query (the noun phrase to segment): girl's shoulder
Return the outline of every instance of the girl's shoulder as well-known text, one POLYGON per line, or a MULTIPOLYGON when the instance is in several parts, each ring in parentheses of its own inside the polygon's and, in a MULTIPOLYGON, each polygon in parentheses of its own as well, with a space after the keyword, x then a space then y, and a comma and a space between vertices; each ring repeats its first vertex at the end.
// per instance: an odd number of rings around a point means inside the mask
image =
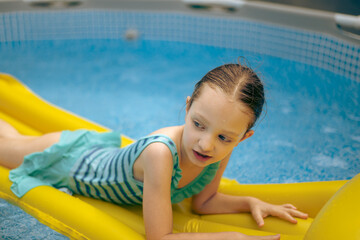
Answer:
MULTIPOLYGON (((173 126, 160 129, 153 132, 149 135, 158 135, 156 134, 164 135, 170 138, 175 144, 178 148, 180 146, 180 142, 181 140, 184 127, 183 125, 179 126, 173 126)), ((177 149, 178 151, 181 149, 177 149)))
POLYGON ((139 144, 134 145, 135 148, 139 149, 141 153, 137 156, 133 166, 134 174, 138 179, 143 180, 144 178, 144 172, 148 171, 152 173, 152 172, 156 172, 159 174, 167 169, 168 169, 170 174, 171 173, 178 168, 179 163, 178 154, 179 151, 178 146, 180 146, 181 132, 181 126, 174 126, 160 129, 138 140, 139 144), (140 149, 138 145, 141 145, 140 149), (142 142, 146 143, 143 145, 142 142), (158 169, 159 171, 155 170, 158 169))

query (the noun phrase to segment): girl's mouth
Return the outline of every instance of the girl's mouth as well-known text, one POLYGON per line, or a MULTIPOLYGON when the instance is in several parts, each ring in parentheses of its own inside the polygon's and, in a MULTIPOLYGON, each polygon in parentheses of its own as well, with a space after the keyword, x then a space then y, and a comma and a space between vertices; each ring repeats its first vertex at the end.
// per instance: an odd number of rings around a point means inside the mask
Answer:
POLYGON ((211 158, 210 156, 202 154, 194 150, 193 149, 194 156, 200 161, 204 162, 211 158))

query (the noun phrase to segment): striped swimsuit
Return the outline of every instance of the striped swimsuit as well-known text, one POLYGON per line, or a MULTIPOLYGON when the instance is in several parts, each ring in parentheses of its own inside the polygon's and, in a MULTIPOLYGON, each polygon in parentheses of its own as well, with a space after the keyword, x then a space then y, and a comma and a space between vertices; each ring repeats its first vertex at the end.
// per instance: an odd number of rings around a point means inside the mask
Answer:
POLYGON ((218 168, 219 163, 212 164, 205 168, 201 174, 191 183, 183 188, 178 189, 177 185, 181 177, 181 171, 176 147, 173 141, 168 137, 164 135, 152 135, 143 138, 132 144, 124 148, 108 147, 95 146, 84 153, 82 157, 75 164, 71 170, 70 174, 71 178, 70 183, 70 187, 75 193, 119 204, 141 204, 143 193, 143 182, 136 180, 133 175, 133 165, 135 161, 146 147, 150 144, 156 142, 160 142, 166 144, 172 153, 173 163, 173 168, 171 189, 172 203, 176 203, 201 191, 213 178, 218 168))
POLYGON ((10 171, 9 178, 13 183, 11 189, 19 198, 35 187, 44 185, 51 186, 58 188, 67 187, 75 193, 119 204, 141 204, 143 193, 143 182, 136 180, 133 175, 133 165, 135 161, 146 147, 150 144, 156 142, 164 143, 170 150, 172 154, 173 168, 171 186, 171 200, 173 204, 182 201, 182 200, 200 192, 214 177, 219 166, 219 162, 207 166, 203 170, 193 181, 184 187, 178 188, 178 183, 181 178, 181 172, 177 150, 175 144, 168 136, 162 135, 152 135, 144 137, 124 148, 118 148, 121 144, 121 136, 119 132, 113 132, 99 133, 94 131, 82 130, 64 131, 61 136, 60 141, 42 152, 38 152, 25 156, 23 164, 17 168, 10 171))

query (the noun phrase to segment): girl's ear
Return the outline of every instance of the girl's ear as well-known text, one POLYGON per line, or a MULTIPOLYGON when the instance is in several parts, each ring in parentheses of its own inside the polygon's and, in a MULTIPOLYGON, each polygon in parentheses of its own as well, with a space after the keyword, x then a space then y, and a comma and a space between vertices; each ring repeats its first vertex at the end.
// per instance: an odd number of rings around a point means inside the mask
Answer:
POLYGON ((191 98, 189 95, 186 99, 186 114, 188 112, 189 108, 189 103, 191 98))
POLYGON ((248 130, 240 140, 237 144, 236 146, 241 142, 248 138, 251 138, 249 137, 253 136, 254 132, 254 130, 248 130))

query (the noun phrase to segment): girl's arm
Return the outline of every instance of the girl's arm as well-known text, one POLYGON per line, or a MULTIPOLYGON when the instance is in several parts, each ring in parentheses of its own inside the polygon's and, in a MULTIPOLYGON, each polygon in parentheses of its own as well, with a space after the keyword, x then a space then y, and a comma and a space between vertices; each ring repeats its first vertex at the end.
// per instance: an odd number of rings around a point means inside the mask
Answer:
POLYGON ((143 213, 145 224, 146 239, 150 240, 169 239, 210 239, 244 239, 242 240, 251 239, 276 240, 280 237, 278 236, 273 236, 251 237, 240 233, 234 232, 210 233, 172 233, 172 210, 170 190, 173 165, 171 153, 169 149, 162 143, 152 143, 144 150, 140 157, 143 161, 144 179, 143 202, 143 213))
POLYGON ((251 212, 254 219, 261 228, 264 224, 264 218, 270 215, 279 217, 293 223, 298 223, 294 217, 306 219, 308 215, 299 211, 291 204, 277 205, 270 204, 253 197, 243 196, 236 196, 228 195, 217 192, 221 178, 229 161, 230 155, 221 162, 218 172, 211 183, 206 186, 202 192, 193 197, 192 203, 194 211, 200 214, 232 213, 245 212, 251 212))

